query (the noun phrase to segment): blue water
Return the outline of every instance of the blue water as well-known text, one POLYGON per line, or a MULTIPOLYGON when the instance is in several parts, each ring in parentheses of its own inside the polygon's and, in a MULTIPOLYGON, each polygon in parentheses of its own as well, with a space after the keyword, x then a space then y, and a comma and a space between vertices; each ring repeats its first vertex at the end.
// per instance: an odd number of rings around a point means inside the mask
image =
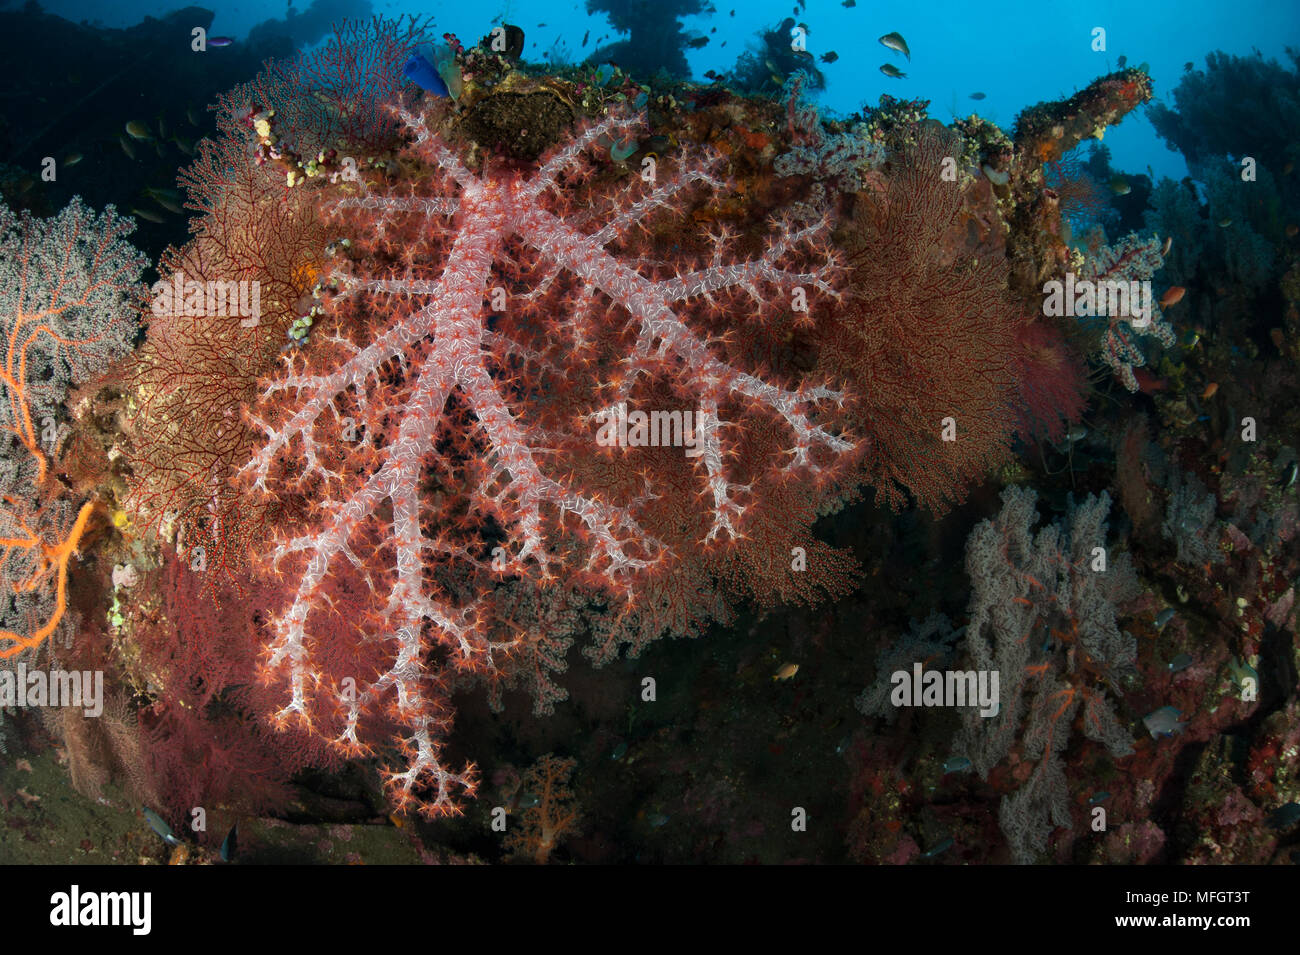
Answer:
MULTIPOLYGON (((1148 3, 1112 0, 1084 3, 1042 2, 972 3, 862 0, 851 10, 837 0, 809 0, 802 10, 794 0, 715 0, 716 13, 682 18, 683 28, 710 37, 709 45, 686 53, 696 79, 709 70, 726 72, 761 29, 772 27, 789 15, 809 26, 808 47, 829 81, 819 100, 825 110, 844 114, 876 101, 881 93, 931 100, 931 115, 946 121, 976 112, 1009 129, 1018 111, 1037 102, 1064 98, 1115 67, 1122 54, 1131 66, 1148 62, 1158 98, 1168 100, 1190 60, 1199 68, 1210 50, 1280 59, 1287 45, 1300 45, 1300 4, 1281 0, 1158 0, 1148 3), (911 62, 878 44, 877 37, 892 31, 902 32, 911 50, 911 62), (907 79, 888 79, 878 71, 882 63, 892 63, 907 73, 907 79), (1106 52, 1092 51, 1095 27, 1106 29, 1106 52), (820 62, 821 54, 833 50, 840 58, 833 65, 820 62), (981 102, 968 99, 974 91, 987 94, 981 102)), ((527 59, 537 60, 559 43, 575 60, 594 49, 600 36, 618 39, 604 14, 587 15, 585 2, 547 2, 423 3, 416 0, 375 0, 373 10, 390 17, 408 13, 434 16, 436 27, 471 43, 485 34, 496 16, 525 28, 527 59), (585 50, 580 43, 587 30, 592 36, 585 50)), ((1156 175, 1185 176, 1183 158, 1167 149, 1140 112, 1105 134, 1114 167, 1137 174, 1150 166, 1156 175)), ((43 8, 74 20, 89 19, 110 26, 127 26, 183 4, 142 0, 46 0, 43 8)), ((243 1, 202 4, 216 11, 213 32, 241 38, 257 22, 286 15, 288 3, 243 1)))

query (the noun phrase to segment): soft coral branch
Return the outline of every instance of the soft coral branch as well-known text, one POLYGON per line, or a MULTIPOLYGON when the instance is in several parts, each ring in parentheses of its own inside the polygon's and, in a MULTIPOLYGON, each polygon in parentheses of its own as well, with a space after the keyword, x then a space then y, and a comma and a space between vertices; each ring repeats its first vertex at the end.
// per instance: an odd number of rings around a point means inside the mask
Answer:
POLYGON ((593 468, 621 465, 631 449, 597 449, 591 424, 611 391, 622 400, 653 395, 703 414, 695 495, 709 513, 703 543, 742 540, 756 478, 769 474, 816 474, 854 447, 825 417, 844 397, 826 384, 786 384, 740 366, 711 330, 739 294, 761 315, 804 287, 805 296, 833 294, 837 267, 822 245, 829 223, 799 226, 777 221, 774 236, 754 260, 736 260, 726 234, 713 236, 711 264, 703 269, 628 254, 651 218, 678 211, 691 189, 722 190, 715 156, 686 162, 641 194, 596 183, 593 150, 639 125, 629 114, 614 114, 582 130, 529 175, 504 166, 473 174, 419 115, 397 111, 412 138, 411 155, 430 175, 421 188, 345 198, 327 205, 352 236, 353 253, 334 271, 333 332, 317 334, 266 390, 250 422, 265 438, 241 473, 247 485, 295 503, 302 518, 275 545, 274 562, 297 579, 289 604, 275 620, 268 667, 288 682, 289 700, 279 715, 309 722, 350 751, 365 749, 367 718, 380 710, 400 726, 407 766, 385 777, 397 801, 417 800, 427 814, 455 811, 454 792, 474 788, 474 772, 449 770, 440 745, 450 721, 451 674, 498 680, 502 667, 528 670, 529 622, 503 632, 499 586, 511 575, 545 586, 556 580, 632 604, 645 583, 702 541, 668 543, 647 520, 657 508, 654 467, 615 489, 592 482, 593 468), (328 615, 334 591, 348 574, 362 575, 373 600, 361 624, 370 646, 344 667, 328 615), (769 418, 784 432, 767 459, 739 462, 722 432, 748 418, 769 418), (498 285, 520 290, 505 316, 493 314, 485 301, 498 285), (335 429, 355 411, 362 435, 349 446, 335 429), (595 231, 579 207, 612 210, 595 231))

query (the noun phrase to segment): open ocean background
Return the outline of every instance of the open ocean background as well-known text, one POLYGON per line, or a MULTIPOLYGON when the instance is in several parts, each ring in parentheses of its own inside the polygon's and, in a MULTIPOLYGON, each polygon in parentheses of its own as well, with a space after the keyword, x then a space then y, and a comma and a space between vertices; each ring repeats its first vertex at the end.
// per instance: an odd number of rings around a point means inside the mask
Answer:
MULTIPOLYGON (((1173 103, 1170 94, 1190 61, 1199 69, 1210 51, 1281 58, 1287 45, 1300 46, 1300 4, 1283 0, 1161 0, 1145 3, 1111 0, 1084 3, 1044 2, 883 2, 866 0, 849 9, 839 0, 808 0, 802 7, 791 0, 715 0, 716 13, 682 18, 684 31, 709 37, 708 45, 686 53, 695 80, 708 71, 726 72, 760 32, 792 16, 809 27, 808 44, 828 82, 816 99, 827 113, 848 114, 866 102, 874 106, 882 92, 908 99, 929 98, 931 115, 944 121, 975 112, 1009 130, 1018 112, 1039 101, 1062 99, 1115 68, 1121 55, 1131 67, 1147 62, 1158 100, 1173 103), (878 36, 895 31, 904 35, 911 50, 911 63, 877 43, 878 36), (881 63, 892 63, 907 73, 907 79, 890 79, 878 72, 881 63), (1092 51, 1093 28, 1106 29, 1106 52, 1092 51), (839 54, 834 64, 819 61, 828 50, 839 54), (987 95, 982 101, 969 99, 976 91, 987 95)), ((618 38, 604 13, 587 14, 585 2, 532 2, 430 3, 413 0, 377 0, 370 11, 389 17, 410 14, 435 17, 435 27, 471 43, 488 32, 493 21, 516 23, 526 31, 526 59, 538 62, 546 52, 578 61, 596 49, 599 37, 618 38)), ((1164 147, 1141 111, 1105 135, 1115 169, 1181 178, 1188 173, 1181 156, 1164 147)), ((178 8, 182 4, 116 0, 46 0, 42 8, 68 18, 122 28, 178 8)), ((305 4, 244 1, 200 4, 216 12, 212 32, 238 39, 263 20, 306 11, 305 4)), ((365 15, 366 0, 321 0, 346 15, 365 15)))

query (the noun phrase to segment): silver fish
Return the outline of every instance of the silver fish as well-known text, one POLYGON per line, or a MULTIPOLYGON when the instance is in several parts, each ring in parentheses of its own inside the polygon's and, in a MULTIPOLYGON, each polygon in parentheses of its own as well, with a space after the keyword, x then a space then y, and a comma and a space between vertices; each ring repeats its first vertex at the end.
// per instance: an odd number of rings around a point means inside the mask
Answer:
POLYGON ((158 814, 145 806, 142 812, 149 825, 168 845, 177 846, 181 844, 181 840, 176 835, 166 821, 158 814))
POLYGON ((897 32, 891 32, 880 37, 878 42, 890 49, 903 53, 910 62, 910 51, 906 42, 902 35, 897 32))
POLYGON ((1173 706, 1164 706, 1143 717, 1143 722, 1152 738, 1170 737, 1181 732, 1187 723, 1178 720, 1182 713, 1173 706))

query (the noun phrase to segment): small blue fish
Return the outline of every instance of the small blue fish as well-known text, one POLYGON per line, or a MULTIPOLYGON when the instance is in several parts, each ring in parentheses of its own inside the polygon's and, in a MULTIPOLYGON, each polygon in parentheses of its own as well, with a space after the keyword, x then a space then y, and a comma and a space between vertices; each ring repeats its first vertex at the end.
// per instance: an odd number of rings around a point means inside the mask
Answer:
POLYGON ((235 42, 233 38, 225 36, 209 37, 206 44, 209 46, 219 48, 230 46, 235 42))
POLYGON ((637 150, 639 147, 637 140, 631 136, 626 136, 613 144, 610 148, 610 157, 616 162, 623 162, 630 158, 637 150))
POLYGON ((230 862, 233 858, 237 851, 237 834, 238 824, 236 823, 225 838, 220 847, 220 857, 223 862, 230 862))
POLYGON ((412 54, 405 63, 403 70, 403 74, 407 79, 426 91, 442 97, 449 97, 448 87, 430 62, 419 54, 412 54))
POLYGON ((942 767, 945 774, 965 772, 972 767, 972 763, 968 758, 956 756, 957 757, 951 757, 944 762, 942 767))
POLYGON ((181 841, 162 817, 151 809, 144 807, 141 811, 150 826, 169 846, 179 846, 181 841))
POLYGON ((626 741, 621 741, 615 748, 612 753, 610 758, 614 761, 620 760, 628 751, 628 745, 626 741))
POLYGON ((1181 713, 1178 709, 1172 706, 1164 706, 1143 717, 1143 722, 1154 740, 1163 737, 1171 737, 1176 734, 1181 733, 1186 723, 1178 721, 1181 713))
POLYGON ((1190 667, 1194 661, 1191 655, 1186 653, 1181 653, 1171 660, 1168 665, 1168 669, 1170 673, 1178 673, 1190 667))
POLYGON ((1162 629, 1172 620, 1176 613, 1174 608, 1167 608, 1155 617, 1154 624, 1157 629, 1162 629))
POLYGON ((1092 805, 1097 805, 1111 798, 1111 794, 1106 791, 1099 791, 1089 798, 1088 802, 1092 805))
POLYGON ((920 858, 927 859, 936 857, 944 852, 954 844, 954 838, 948 837, 936 844, 933 848, 922 854, 920 858))

